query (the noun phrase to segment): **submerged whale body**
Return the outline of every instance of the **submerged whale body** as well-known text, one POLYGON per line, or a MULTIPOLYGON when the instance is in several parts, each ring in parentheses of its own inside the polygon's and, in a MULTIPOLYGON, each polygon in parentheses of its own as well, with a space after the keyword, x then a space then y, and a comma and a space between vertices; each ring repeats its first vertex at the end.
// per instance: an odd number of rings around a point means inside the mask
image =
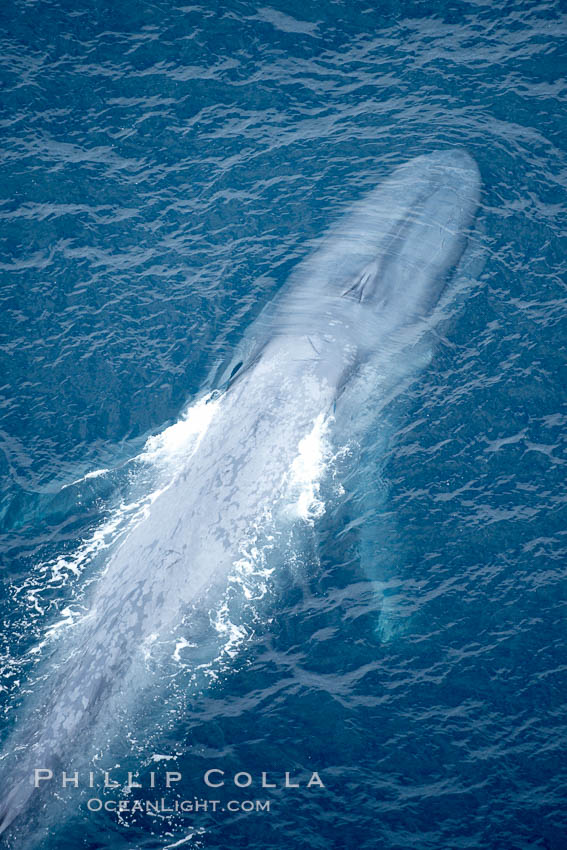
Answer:
POLYGON ((218 390, 215 412, 195 452, 112 556, 95 589, 89 613, 73 628, 73 650, 55 675, 40 684, 45 690, 40 711, 24 717, 10 744, 16 759, 1 787, 5 796, 0 803, 0 831, 4 831, 37 796, 33 783, 34 768, 71 769, 70 757, 81 748, 81 737, 92 732, 125 681, 134 689, 137 682, 127 679, 132 660, 145 642, 178 623, 186 607, 207 599, 225 583, 239 552, 239 542, 268 507, 284 497, 285 483, 301 442, 313 431, 314 424, 333 412, 345 389, 368 360, 395 350, 398 336, 428 321, 465 249, 467 235, 479 204, 480 176, 474 161, 462 150, 450 150, 419 157, 396 169, 390 177, 345 214, 310 257, 300 263, 276 299, 262 312, 245 335, 233 358, 219 369, 214 382, 218 390))

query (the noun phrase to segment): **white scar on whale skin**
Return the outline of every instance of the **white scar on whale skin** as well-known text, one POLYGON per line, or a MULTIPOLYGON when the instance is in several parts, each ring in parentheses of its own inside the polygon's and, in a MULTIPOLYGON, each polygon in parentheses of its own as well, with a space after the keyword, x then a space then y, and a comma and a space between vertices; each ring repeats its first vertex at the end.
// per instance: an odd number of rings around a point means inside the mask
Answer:
POLYGON ((462 150, 437 151, 406 163, 342 217, 308 258, 300 263, 274 302, 265 309, 247 331, 233 358, 217 372, 212 402, 202 401, 190 452, 182 421, 147 445, 148 458, 168 440, 176 466, 174 478, 157 492, 139 522, 124 538, 95 585, 89 612, 73 628, 73 650, 51 677, 44 678, 40 712, 24 713, 6 752, 7 764, 17 754, 2 786, 4 797, 0 802, 0 833, 24 811, 34 796, 32 768, 71 764, 73 758, 127 678, 129 688, 138 684, 127 677, 134 655, 179 622, 185 610, 224 586, 250 532, 274 505, 289 505, 285 521, 314 522, 323 510, 318 484, 328 457, 327 433, 341 417, 341 399, 349 398, 348 388, 372 361, 397 381, 404 380, 403 346, 429 321, 460 258, 479 203, 480 176, 475 162, 462 150))

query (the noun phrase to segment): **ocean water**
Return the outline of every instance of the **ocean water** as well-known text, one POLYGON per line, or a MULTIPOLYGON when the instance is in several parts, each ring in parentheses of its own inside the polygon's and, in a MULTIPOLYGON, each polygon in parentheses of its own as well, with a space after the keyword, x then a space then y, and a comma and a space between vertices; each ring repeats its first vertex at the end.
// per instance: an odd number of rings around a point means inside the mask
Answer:
POLYGON ((565 234, 567 215, 565 8, 561 2, 353 0, 206 3, 5 0, 0 9, 2 111, 0 304, 1 340, 1 739, 6 754, 12 730, 40 693, 59 643, 71 639, 108 557, 190 452, 207 416, 201 397, 217 364, 225 359, 319 234, 401 162, 436 149, 463 147, 477 160, 484 182, 474 241, 483 259, 415 380, 395 395, 351 458, 321 454, 325 475, 307 535, 294 536, 277 564, 251 543, 247 568, 235 573, 223 608, 210 613, 217 651, 206 658, 180 640, 167 660, 148 651, 143 661, 161 690, 149 690, 135 720, 118 718, 120 742, 99 757, 99 768, 138 771, 147 784, 150 771, 178 770, 183 777, 167 799, 220 799, 218 810, 129 816, 88 810, 85 790, 66 789, 28 826, 20 820, 7 835, 6 846, 48 848, 356 848, 360 850, 562 850, 567 849, 565 439, 565 234), (230 800, 270 800, 271 811, 227 811, 230 800), (227 787, 206 790, 201 777, 210 767, 226 771, 227 787), (242 770, 254 776, 251 788, 235 788, 229 777, 242 770), (281 788, 285 771, 301 781, 301 788, 281 788), (325 787, 304 785, 315 770, 325 787), (261 789, 262 771, 278 788, 261 789))

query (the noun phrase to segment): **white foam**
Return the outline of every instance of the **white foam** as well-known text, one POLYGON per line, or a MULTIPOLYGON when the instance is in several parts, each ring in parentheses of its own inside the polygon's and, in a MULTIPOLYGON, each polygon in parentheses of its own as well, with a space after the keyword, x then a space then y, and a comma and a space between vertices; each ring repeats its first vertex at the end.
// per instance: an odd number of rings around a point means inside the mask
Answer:
POLYGON ((199 835, 203 835, 205 832, 204 828, 199 828, 188 834, 187 836, 172 844, 166 845, 164 846, 164 850, 171 850, 171 848, 175 848, 187 843, 197 836, 199 835))
POLYGON ((312 523, 323 515, 325 511, 325 503, 320 497, 320 487, 321 481, 332 455, 327 433, 333 418, 322 413, 315 418, 312 431, 300 441, 298 448, 298 454, 291 467, 288 481, 290 494, 293 499, 293 504, 288 507, 288 512, 308 522, 312 523))
POLYGON ((95 478, 100 477, 106 474, 110 471, 108 468, 101 468, 87 473, 83 476, 75 480, 69 484, 63 485, 62 490, 80 483, 86 480, 95 478))
MULTIPOLYGON (((148 515, 152 504, 171 482, 177 469, 188 462, 197 448, 219 406, 220 397, 210 394, 190 405, 175 424, 147 440, 141 453, 127 461, 131 477, 130 498, 116 506, 102 522, 69 553, 38 564, 35 570, 26 577, 21 587, 15 589, 14 595, 24 602, 29 623, 36 622, 40 628, 38 642, 27 654, 39 656, 47 642, 61 633, 68 626, 73 626, 85 613, 74 611, 68 606, 60 612, 60 618, 45 630, 41 629, 40 623, 49 608, 42 595, 52 587, 60 588, 71 582, 77 582, 70 603, 74 605, 79 602, 87 585, 96 575, 90 576, 85 584, 84 574, 86 567, 107 550, 114 546, 136 525, 148 515)), ((113 471, 103 467, 88 473, 73 483, 78 483, 90 478, 94 479, 113 471)))
POLYGON ((198 447, 212 420, 219 407, 220 397, 215 397, 212 393, 205 396, 187 408, 178 421, 158 434, 149 437, 139 458, 143 462, 156 464, 169 469, 173 466, 177 467, 180 461, 186 462, 194 453, 198 447))

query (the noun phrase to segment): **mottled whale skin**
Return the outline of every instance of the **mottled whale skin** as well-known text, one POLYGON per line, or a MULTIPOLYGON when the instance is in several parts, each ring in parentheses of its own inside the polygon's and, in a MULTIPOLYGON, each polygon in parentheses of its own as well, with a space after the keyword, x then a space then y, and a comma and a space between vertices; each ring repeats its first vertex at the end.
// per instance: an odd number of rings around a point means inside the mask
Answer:
POLYGON ((263 311, 246 334, 233 359, 217 373, 218 408, 191 459, 153 503, 149 515, 130 532, 98 580, 88 615, 73 629, 73 651, 54 676, 40 684, 45 690, 40 713, 24 713, 8 748, 19 753, 2 784, 0 831, 4 832, 36 795, 32 784, 34 768, 72 769, 72 754, 81 750, 81 740, 108 710, 109 700, 127 679, 132 660, 146 640, 171 628, 179 619, 184 608, 223 584, 238 554, 238 544, 264 509, 278 498, 301 441, 310 433, 317 418, 330 412, 363 363, 395 344, 397 334, 428 319, 462 255, 479 202, 480 178, 476 164, 466 152, 454 149, 421 156, 397 168, 381 185, 348 210, 309 257, 300 263, 274 302, 263 311))

